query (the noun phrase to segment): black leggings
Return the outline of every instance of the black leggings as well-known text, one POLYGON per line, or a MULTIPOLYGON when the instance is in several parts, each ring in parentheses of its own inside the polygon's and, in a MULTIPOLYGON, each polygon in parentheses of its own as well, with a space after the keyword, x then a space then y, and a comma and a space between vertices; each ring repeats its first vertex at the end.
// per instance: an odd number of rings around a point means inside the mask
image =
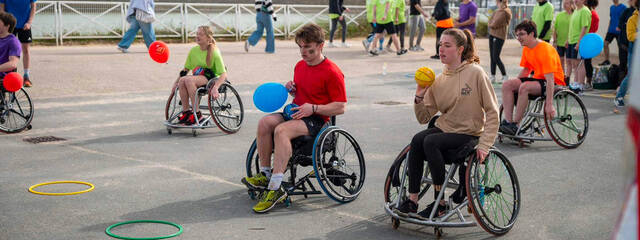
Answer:
POLYGON ((341 26, 342 40, 342 42, 345 42, 346 38, 346 22, 344 17, 343 20, 339 20, 339 18, 334 18, 332 19, 331 20, 330 41, 331 42, 333 42, 334 34, 337 28, 337 23, 339 22, 341 26))
MULTIPOLYGON (((404 49, 404 43, 405 27, 405 23, 400 23, 402 24, 395 25, 396 31, 397 34, 400 42, 400 49, 404 49)), ((390 46, 392 43, 392 38, 389 38, 389 40, 387 44, 387 46, 390 46)))
POLYGON ((586 76, 588 79, 592 79, 593 75, 593 72, 592 59, 584 59, 585 70, 586 72, 586 76))
POLYGON ((500 54, 505 41, 505 40, 497 38, 491 35, 489 35, 489 42, 490 56, 491 60, 490 63, 491 75, 495 75, 496 73, 496 66, 499 67, 500 71, 501 71, 502 75, 506 75, 506 73, 504 65, 500 58, 500 54))
MULTIPOLYGON (((443 159, 443 152, 452 149, 456 149, 473 140, 477 139, 477 137, 465 134, 447 133, 443 133, 438 127, 433 127, 418 133, 414 136, 411 142, 411 148, 409 154, 409 193, 419 193, 424 167, 424 160, 428 161, 428 163, 434 185, 443 185, 445 178, 445 164, 450 164, 453 159, 443 159)), ((464 174, 461 164, 460 173, 464 174)))
POLYGON ((440 48, 439 41, 442 34, 447 28, 443 28, 437 27, 436 30, 436 51, 435 55, 439 56, 439 46, 440 48))

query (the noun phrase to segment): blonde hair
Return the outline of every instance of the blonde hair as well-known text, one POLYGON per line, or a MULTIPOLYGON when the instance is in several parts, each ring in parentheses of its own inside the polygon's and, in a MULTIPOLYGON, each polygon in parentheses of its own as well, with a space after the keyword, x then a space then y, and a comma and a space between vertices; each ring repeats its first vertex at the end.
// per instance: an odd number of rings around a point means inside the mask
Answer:
POLYGON ((479 64, 480 62, 479 58, 476 52, 476 49, 472 33, 468 29, 462 30, 455 28, 449 28, 443 32, 444 35, 448 35, 453 37, 455 41, 456 47, 463 46, 463 51, 461 57, 461 62, 467 61, 471 63, 475 62, 475 63, 479 64))
POLYGON ((216 42, 213 36, 213 31, 210 26, 204 25, 202 25, 198 27, 198 30, 202 30, 210 41, 212 42, 214 46, 210 48, 207 49, 207 53, 206 62, 207 66, 209 66, 211 62, 211 59, 213 48, 214 47, 216 46, 216 42))

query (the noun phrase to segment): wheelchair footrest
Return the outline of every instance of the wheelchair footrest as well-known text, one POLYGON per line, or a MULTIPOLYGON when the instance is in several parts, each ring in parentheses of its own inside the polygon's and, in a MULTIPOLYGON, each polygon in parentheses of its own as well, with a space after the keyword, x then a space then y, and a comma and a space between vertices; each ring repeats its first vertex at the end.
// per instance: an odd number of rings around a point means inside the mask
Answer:
MULTIPOLYGON (((399 220, 416 224, 431 226, 438 227, 467 227, 476 226, 476 223, 471 221, 457 222, 441 221, 440 218, 434 218, 432 221, 419 219, 410 217, 404 217, 400 216, 394 212, 391 208, 392 203, 385 203, 383 207, 387 213, 392 217, 399 220)), ((455 209, 451 211, 456 211, 460 209, 455 209)))

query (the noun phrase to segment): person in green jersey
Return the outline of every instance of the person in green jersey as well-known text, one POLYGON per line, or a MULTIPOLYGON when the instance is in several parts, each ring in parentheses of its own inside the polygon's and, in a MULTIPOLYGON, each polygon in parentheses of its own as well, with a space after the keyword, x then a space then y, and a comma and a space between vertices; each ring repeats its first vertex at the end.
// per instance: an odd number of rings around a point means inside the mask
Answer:
POLYGON ((407 52, 400 49, 399 42, 395 29, 393 22, 393 18, 395 15, 395 7, 394 0, 378 0, 376 5, 374 5, 374 10, 373 23, 376 24, 376 34, 374 39, 369 49, 369 53, 373 56, 379 55, 379 53, 376 49, 377 45, 377 40, 383 36, 383 32, 386 31, 390 35, 392 39, 398 55, 402 55, 407 52))
POLYGON ((591 23, 591 12, 589 8, 584 5, 586 0, 574 0, 575 6, 575 10, 570 17, 568 45, 567 50, 567 57, 569 59, 570 66, 573 70, 575 74, 575 79, 576 85, 571 87, 575 91, 582 91, 584 88, 584 83, 586 72, 583 64, 580 64, 581 58, 580 60, 578 52, 580 41, 589 30, 591 23))
POLYGON ((565 83, 568 85, 572 69, 566 67, 568 42, 569 26, 570 18, 574 10, 573 8, 574 6, 573 0, 566 0, 562 2, 564 11, 560 12, 556 17, 553 29, 553 45, 556 49, 559 55, 561 60, 561 64, 565 74, 565 83))
POLYGON ((536 24, 537 28, 537 34, 538 38, 547 42, 551 39, 551 26, 553 19, 554 9, 552 4, 546 0, 538 0, 538 4, 534 6, 534 7, 531 19, 536 24))
MULTIPOLYGON (((404 46, 404 38, 407 19, 406 21, 406 14, 405 10, 406 6, 404 0, 394 0, 395 5, 395 9, 394 26, 399 39, 401 51, 407 51, 404 46)), ((392 39, 389 39, 389 40, 387 44, 387 48, 389 51, 392 43, 392 39)))
MULTIPOLYGON (((362 41, 363 45, 365 49, 365 52, 368 52, 369 47, 375 36, 376 29, 376 25, 373 21, 373 15, 374 7, 377 2, 377 0, 366 0, 365 6, 366 14, 366 18, 372 29, 372 30, 365 40, 362 41)), ((383 48, 384 38, 381 38, 379 41, 380 46, 379 47, 379 51, 382 51, 383 48)))

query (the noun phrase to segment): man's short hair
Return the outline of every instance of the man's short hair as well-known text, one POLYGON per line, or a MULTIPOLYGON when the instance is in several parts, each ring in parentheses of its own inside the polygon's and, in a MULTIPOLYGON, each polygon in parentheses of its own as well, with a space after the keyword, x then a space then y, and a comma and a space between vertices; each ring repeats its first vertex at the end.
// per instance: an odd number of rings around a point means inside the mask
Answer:
POLYGON ((318 43, 323 43, 325 40, 324 34, 324 30, 319 26, 315 24, 311 23, 304 26, 299 30, 297 32, 295 36, 295 40, 297 44, 300 40, 306 43, 310 43, 314 42, 320 44, 318 43))
POLYGON ((598 6, 599 2, 598 0, 586 0, 585 5, 590 8, 596 8, 598 6))
POLYGON ((537 39, 537 28, 535 22, 534 22, 530 20, 524 20, 515 27, 515 30, 516 32, 522 30, 529 34, 533 32, 535 38, 536 37, 537 39))
POLYGON ((16 25, 16 18, 10 13, 2 11, 0 11, 0 19, 4 24, 6 27, 8 24, 9 28, 9 33, 13 33, 14 29, 16 25))

